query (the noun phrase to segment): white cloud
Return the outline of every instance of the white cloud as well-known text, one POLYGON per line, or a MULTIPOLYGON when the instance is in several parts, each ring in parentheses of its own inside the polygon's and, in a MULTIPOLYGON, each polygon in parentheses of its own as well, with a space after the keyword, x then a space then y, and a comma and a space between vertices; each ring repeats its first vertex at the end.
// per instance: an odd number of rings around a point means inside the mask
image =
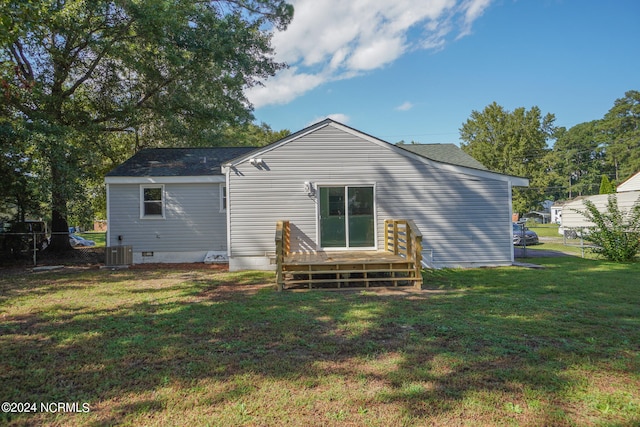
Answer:
POLYGON ((288 0, 295 6, 294 18, 286 31, 274 33, 273 44, 276 50, 276 60, 288 63, 290 67, 265 82, 265 86, 253 88, 247 91, 248 99, 257 107, 273 104, 283 104, 326 82, 350 78, 392 63, 406 53, 418 49, 442 49, 449 39, 470 34, 473 22, 481 16, 492 0, 379 0, 362 0, 356 1, 334 0, 288 0))
POLYGON ((396 110, 401 111, 407 111, 413 108, 414 106, 412 103, 407 101, 395 108, 396 110))
POLYGON ((470 34, 471 32, 471 27, 474 21, 481 17, 486 9, 490 4, 492 0, 470 0, 463 4, 464 16, 464 24, 462 29, 460 33, 457 38, 460 38, 470 34))
POLYGON ((329 118, 343 124, 347 124, 351 118, 347 115, 342 113, 334 113, 328 115, 316 117, 307 124, 307 126, 311 126, 312 125, 328 118, 329 118))
POLYGON ((257 107, 265 105, 278 104, 285 104, 308 91, 313 89, 326 81, 325 76, 318 74, 310 74, 299 71, 297 67, 292 67, 282 71, 272 78, 268 80, 264 86, 256 86, 247 91, 247 95, 252 103, 257 107))

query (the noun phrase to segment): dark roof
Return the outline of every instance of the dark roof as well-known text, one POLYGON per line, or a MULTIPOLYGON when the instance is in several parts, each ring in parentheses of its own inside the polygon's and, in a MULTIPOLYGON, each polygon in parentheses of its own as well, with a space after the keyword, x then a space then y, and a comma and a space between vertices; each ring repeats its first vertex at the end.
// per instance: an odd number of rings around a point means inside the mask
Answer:
POLYGON ((488 170, 487 168, 474 158, 469 155, 457 146, 454 144, 449 143, 445 144, 399 144, 396 146, 435 161, 482 170, 488 170))
POLYGON ((106 176, 144 177, 149 176, 198 176, 221 175, 221 165, 234 158, 252 151, 257 147, 217 147, 213 148, 157 148, 143 149, 120 165, 109 172, 106 176))

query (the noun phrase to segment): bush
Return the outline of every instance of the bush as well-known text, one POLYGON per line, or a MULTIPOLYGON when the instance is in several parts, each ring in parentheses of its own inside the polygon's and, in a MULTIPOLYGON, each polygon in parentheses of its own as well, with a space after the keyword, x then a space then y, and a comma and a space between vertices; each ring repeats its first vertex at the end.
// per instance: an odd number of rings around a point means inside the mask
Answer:
POLYGON ((587 199, 583 202, 586 207, 586 212, 579 212, 588 220, 596 225, 591 229, 585 239, 594 244, 593 252, 603 256, 610 261, 620 262, 633 260, 640 249, 640 196, 629 212, 622 212, 619 208, 616 195, 612 193, 608 198, 606 212, 599 211, 593 202, 587 199))

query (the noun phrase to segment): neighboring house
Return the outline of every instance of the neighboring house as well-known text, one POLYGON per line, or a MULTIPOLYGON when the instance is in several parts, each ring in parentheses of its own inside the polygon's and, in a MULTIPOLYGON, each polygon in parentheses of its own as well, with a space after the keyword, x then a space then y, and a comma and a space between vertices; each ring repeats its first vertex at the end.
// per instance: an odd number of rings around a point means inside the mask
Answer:
POLYGON ((551 213, 547 211, 531 211, 523 215, 523 220, 528 221, 526 220, 531 220, 541 224, 546 224, 550 222, 551 220, 551 213))
POLYGON ((560 225, 562 221, 562 211, 564 206, 564 202, 556 202, 550 207, 551 221, 552 223, 560 225))
POLYGON ((632 176, 628 179, 619 185, 616 190, 618 193, 632 191, 640 191, 640 172, 638 172, 632 176))
POLYGON ((575 229, 593 226, 596 225, 586 219, 582 213, 586 211, 584 200, 591 200, 600 211, 605 212, 609 196, 613 196, 617 198, 618 206, 622 212, 629 212, 632 207, 640 201, 640 171, 617 187, 617 192, 612 195, 607 194, 584 197, 580 197, 564 204, 562 212, 562 221, 560 230, 563 232, 569 229, 575 229))
POLYGON ((132 245, 134 263, 153 262, 202 262, 208 253, 215 258, 226 260, 227 248, 226 181, 221 171, 221 163, 255 149, 250 147, 235 147, 231 148, 174 148, 144 149, 106 175, 107 199, 107 246, 132 245))
POLYGON ((334 121, 327 119, 267 146, 256 149, 207 149, 144 150, 107 175, 109 245, 133 245, 134 262, 155 262, 202 261, 206 253, 211 251, 227 255, 231 270, 274 268, 276 221, 289 220, 291 252, 370 250, 382 250, 384 219, 412 219, 423 235, 423 258, 429 266, 438 267, 511 265, 514 260, 511 218, 511 186, 528 186, 528 179, 491 172, 474 162, 461 165, 466 155, 458 148, 446 148, 452 155, 432 159, 428 153, 418 154, 408 146, 396 146, 334 121), (211 168, 195 173, 204 165, 203 156, 211 168))

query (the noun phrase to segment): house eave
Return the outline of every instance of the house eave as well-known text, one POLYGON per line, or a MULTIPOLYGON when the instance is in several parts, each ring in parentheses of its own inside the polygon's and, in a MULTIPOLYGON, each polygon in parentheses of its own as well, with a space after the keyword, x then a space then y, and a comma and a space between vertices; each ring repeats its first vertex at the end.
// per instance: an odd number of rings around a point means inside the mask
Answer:
POLYGON ((414 159, 425 164, 438 168, 468 175, 490 179, 508 182, 517 187, 529 187, 529 180, 526 178, 507 175, 495 172, 442 162, 433 160, 407 150, 401 148, 395 145, 352 128, 330 119, 326 119, 323 121, 319 122, 269 145, 255 150, 222 165, 223 174, 227 172, 240 164, 262 156, 271 151, 311 133, 328 126, 332 126, 343 131, 395 152, 403 156, 414 159))
POLYGON ((136 177, 114 176, 109 176, 105 177, 105 183, 108 184, 186 184, 209 183, 225 183, 225 175, 211 175, 209 176, 152 176, 136 177))

